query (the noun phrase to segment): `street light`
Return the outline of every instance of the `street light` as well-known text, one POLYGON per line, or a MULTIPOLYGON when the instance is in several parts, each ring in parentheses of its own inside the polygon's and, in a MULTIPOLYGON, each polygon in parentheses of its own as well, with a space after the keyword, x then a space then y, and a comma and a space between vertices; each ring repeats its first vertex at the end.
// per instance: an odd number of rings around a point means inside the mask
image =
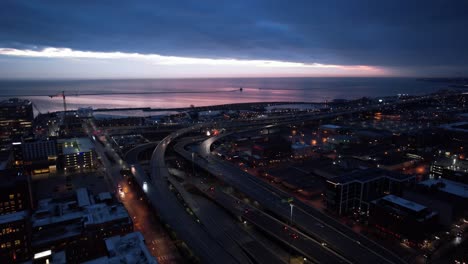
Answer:
POLYGON ((191 153, 192 161, 192 176, 195 177, 194 161, 195 157, 195 152, 193 152, 191 153))
POLYGON ((293 223, 293 210, 294 206, 291 202, 290 205, 290 223, 291 227, 293 223))
MULTIPOLYGON (((282 203, 289 203, 290 207, 290 219, 289 223, 291 227, 291 231, 292 230, 293 222, 293 210, 294 206, 293 204, 294 198, 292 197, 290 197, 286 199, 282 199, 282 203)), ((291 256, 292 252, 291 245, 291 234, 289 234, 288 243, 289 241, 289 259, 288 263, 291 263, 291 256)))

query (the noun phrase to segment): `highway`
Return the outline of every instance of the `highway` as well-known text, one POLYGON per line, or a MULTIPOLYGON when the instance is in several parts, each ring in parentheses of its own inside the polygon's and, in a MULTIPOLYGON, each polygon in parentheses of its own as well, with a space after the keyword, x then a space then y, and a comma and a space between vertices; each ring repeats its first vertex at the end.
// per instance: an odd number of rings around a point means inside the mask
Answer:
POLYGON ((199 196, 194 196, 197 202, 210 210, 207 212, 200 212, 204 217, 201 222, 206 222, 206 218, 210 218, 219 225, 223 227, 224 230, 232 240, 236 242, 237 248, 244 251, 255 260, 255 263, 272 264, 277 264, 284 263, 275 253, 269 250, 267 246, 260 243, 256 240, 236 223, 234 218, 226 213, 223 209, 206 198, 199 196))
MULTIPOLYGON (((287 245, 291 244, 290 237, 281 229, 285 226, 289 225, 272 217, 238 200, 239 204, 231 197, 219 191, 213 193, 207 192, 207 195, 224 207, 232 212, 232 213, 239 214, 239 208, 235 209, 241 204, 245 204, 242 206, 249 209, 249 213, 242 215, 243 217, 265 232, 287 245)), ((294 249, 307 257, 311 260, 314 260, 318 263, 352 263, 336 253, 328 247, 324 247, 321 242, 306 235, 296 230, 295 232, 298 236, 293 245, 294 249)), ((185 150, 184 145, 193 143, 190 139, 179 142, 175 145, 174 149, 187 160, 191 160, 191 153, 185 150)), ((209 162, 206 162, 206 158, 198 156, 194 160, 200 168, 210 171, 210 167, 209 162)), ((289 231, 294 229, 289 226, 289 231)))
MULTIPOLYGON (((221 207, 231 212, 231 214, 239 215, 242 210, 239 210, 237 202, 232 199, 225 199, 223 193, 216 190, 215 192, 206 190, 210 188, 205 184, 201 184, 198 178, 191 178, 191 184, 196 187, 208 197, 217 203, 220 207, 209 201, 203 198, 198 198, 198 204, 203 206, 199 210, 194 213, 202 219, 202 223, 210 223, 210 227, 217 229, 219 224, 229 232, 229 237, 236 241, 238 245, 246 251, 258 263, 283 263, 279 258, 264 245, 253 239, 253 237, 242 229, 238 227, 238 222, 224 212, 221 207), (218 194, 215 196, 212 194, 218 194)), ((195 138, 187 138, 178 142, 173 148, 178 152, 184 152, 184 158, 191 159, 191 152, 184 150, 184 147, 189 144, 196 143, 195 138)), ((278 237, 283 243, 287 244, 288 242, 287 237, 278 237)), ((272 233, 271 235, 276 235, 276 233, 272 233)), ((252 222, 256 222, 254 218, 252 222)), ((274 220, 276 225, 277 220, 274 220)), ((279 226, 283 227, 280 223, 279 226)), ((313 247, 308 248, 312 249, 313 247)))
MULTIPOLYGON (((382 247, 362 236, 355 233, 347 227, 318 211, 298 201, 295 204, 294 222, 310 235, 314 237, 319 238, 325 243, 331 247, 340 255, 344 256, 350 261, 358 263, 405 263, 400 258, 382 247)), ((237 167, 227 162, 219 160, 211 155, 210 148, 211 144, 222 136, 210 138, 203 143, 199 149, 201 158, 194 159, 198 166, 206 169, 219 178, 256 200, 261 204, 277 214, 284 219, 288 219, 290 212, 289 204, 283 204, 282 200, 288 196, 288 194, 267 184, 253 176, 241 170, 237 167)), ((183 155, 188 156, 182 150, 180 146, 176 147, 176 151, 183 155)), ((190 156, 185 158, 190 160, 190 156)))
MULTIPOLYGON (((351 261, 357 263, 406 263, 397 256, 361 235, 357 234, 347 227, 319 211, 297 200, 294 205, 294 223, 302 230, 313 237, 320 239, 335 250, 339 254, 351 261)), ((214 157, 209 150, 211 145, 218 138, 214 137, 204 141, 199 150, 203 152, 199 154, 205 158, 196 160, 199 166, 207 168, 212 174, 259 202, 260 204, 284 219, 290 218, 290 205, 281 202, 290 195, 266 183, 244 171, 232 164, 214 157)))
POLYGON ((351 263, 351 262, 334 253, 334 252, 320 242, 308 236, 290 225, 271 216, 265 213, 261 210, 222 191, 216 190, 208 192, 206 193, 210 197, 233 214, 238 216, 255 226, 259 229, 280 241, 285 245, 292 248, 315 263, 351 263))
MULTIPOLYGON (((384 105, 377 104, 350 110, 321 114, 314 113, 310 114, 292 115, 263 119, 243 120, 238 122, 232 121, 199 124, 173 132, 162 140, 157 146, 153 153, 151 160, 151 179, 141 173, 137 173, 137 180, 141 186, 146 186, 148 195, 153 204, 160 212, 163 219, 168 223, 173 224, 178 233, 205 261, 210 263, 224 256, 227 262, 234 261, 234 257, 230 255, 216 243, 209 243, 210 237, 200 227, 192 231, 189 226, 195 228, 194 222, 190 221, 167 187, 167 181, 169 173, 165 163, 165 153, 168 146, 173 140, 191 132, 195 132, 214 127, 239 129, 244 126, 246 129, 264 126, 268 127, 331 118, 342 115, 348 115, 380 108, 384 105), (211 249, 209 244, 216 245, 211 249)), ((320 212, 297 201, 295 205, 294 223, 303 231, 316 239, 320 239, 332 248, 336 255, 345 257, 348 261, 359 263, 405 263, 400 258, 377 244, 356 233, 320 212)), ((232 165, 212 157, 210 150, 211 142, 201 148, 201 159, 194 159, 198 166, 205 168, 221 180, 231 185, 257 201, 268 209, 284 219, 288 219, 290 212, 290 206, 280 202, 288 195, 264 183, 247 173, 232 165)), ((424 97, 402 101, 394 104, 416 102, 424 97)))
POLYGON ((222 245, 224 249, 232 255, 241 263, 252 263, 252 262, 242 249, 242 243, 250 238, 241 235, 244 233, 235 233, 233 227, 233 223, 224 218, 216 217, 221 215, 216 214, 216 206, 212 206, 212 204, 202 199, 197 199, 197 197, 187 192, 185 188, 176 180, 174 180, 171 175, 168 179, 173 186, 178 190, 184 200, 201 222, 207 233, 222 245))
POLYGON ((165 165, 164 156, 166 146, 163 142, 157 145, 152 158, 153 165, 158 160, 157 165, 151 167, 151 178, 148 177, 138 162, 138 153, 148 148, 155 147, 151 143, 138 146, 127 153, 126 158, 127 162, 132 166, 135 179, 145 192, 150 202, 159 214, 160 218, 174 230, 179 238, 183 240, 195 254, 201 259, 203 263, 219 263, 220 258, 225 263, 241 263, 235 257, 231 255, 216 241, 204 230, 203 226, 199 224, 188 214, 183 206, 179 202, 176 197, 168 188, 167 179, 169 175, 165 165))
MULTIPOLYGON (((284 263, 272 252, 264 245, 259 243, 244 230, 238 226, 232 218, 216 205, 202 197, 193 196, 187 193, 184 187, 170 177, 169 180, 179 191, 185 201, 201 221, 204 226, 210 226, 206 230, 210 235, 223 244, 228 251, 236 254, 236 256, 243 258, 241 263, 251 263, 250 259, 240 250, 243 249, 251 258, 255 259, 256 263, 272 264, 279 263, 284 263)), ((135 164, 138 153, 145 149, 155 145, 150 143, 138 147, 130 151, 127 155, 127 159, 129 163, 135 164)), ((133 165, 136 170, 138 168, 133 165)))

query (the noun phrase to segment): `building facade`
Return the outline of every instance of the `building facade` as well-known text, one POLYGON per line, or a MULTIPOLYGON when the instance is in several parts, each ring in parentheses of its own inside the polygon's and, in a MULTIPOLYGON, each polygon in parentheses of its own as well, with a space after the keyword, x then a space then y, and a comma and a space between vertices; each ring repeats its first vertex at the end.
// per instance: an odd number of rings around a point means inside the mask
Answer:
POLYGON ((6 100, 0 102, 0 150, 8 149, 13 141, 20 141, 22 137, 26 137, 32 134, 32 123, 34 118, 32 102, 28 100, 26 100, 15 98, 10 99, 6 100))
POLYGON ((92 141, 86 137, 81 138, 61 139, 57 140, 58 150, 60 160, 60 164, 64 171, 73 171, 91 169, 95 169, 97 155, 96 155, 92 141))
POLYGON ((25 211, 20 211, 15 213, 0 215, 0 263, 9 263, 20 262, 28 259, 30 254, 30 235, 28 213, 25 211))
POLYGON ((30 184, 30 177, 21 173, 21 172, 15 169, 7 169, 0 172, 0 215, 7 214, 30 209, 32 208, 32 199, 30 184))
POLYGON ((48 140, 34 140, 26 141, 21 143, 21 148, 17 151, 21 151, 21 155, 15 155, 20 156, 21 160, 20 162, 27 171, 32 175, 47 173, 56 173, 57 157, 58 154, 57 143, 55 139, 48 140))
POLYGON ((356 210, 368 214, 370 202, 387 194, 401 194, 405 185, 407 185, 415 181, 415 177, 410 175, 406 175, 374 168, 372 169, 361 170, 333 178, 326 181, 326 203, 327 209, 339 215, 346 214, 356 210))
POLYGON ((438 213, 431 210, 425 206, 409 200, 393 195, 388 195, 371 202, 369 223, 373 225, 380 231, 399 239, 407 241, 411 244, 417 244, 429 236, 436 228, 438 221, 438 213))

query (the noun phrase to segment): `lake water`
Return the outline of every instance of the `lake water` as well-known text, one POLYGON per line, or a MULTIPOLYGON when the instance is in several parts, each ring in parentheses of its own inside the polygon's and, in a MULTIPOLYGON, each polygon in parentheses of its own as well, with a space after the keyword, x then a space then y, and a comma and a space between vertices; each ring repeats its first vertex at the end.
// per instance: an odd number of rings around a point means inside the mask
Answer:
POLYGON ((233 79, 155 79, 133 80, 78 80, 22 81, 6 80, 0 81, 0 97, 23 97, 32 100, 41 112, 63 110, 62 97, 51 98, 47 95, 57 94, 66 90, 68 109, 76 109, 80 107, 106 108, 127 107, 142 107, 165 108, 214 105, 231 103, 292 101, 303 102, 321 102, 334 99, 353 99, 365 96, 370 97, 390 96, 402 93, 414 95, 433 92, 447 87, 447 83, 425 82, 409 78, 237 78, 233 79), (148 92, 156 94, 117 94, 120 93, 148 93, 148 92), (98 93, 117 93, 115 94, 94 95, 98 93), (238 91, 243 86, 243 92, 238 91))

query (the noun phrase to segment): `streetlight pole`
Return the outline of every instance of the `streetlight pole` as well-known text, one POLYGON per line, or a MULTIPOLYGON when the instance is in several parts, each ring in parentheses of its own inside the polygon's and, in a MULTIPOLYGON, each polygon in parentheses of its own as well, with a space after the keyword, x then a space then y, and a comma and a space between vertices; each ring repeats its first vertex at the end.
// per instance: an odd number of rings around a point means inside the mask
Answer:
POLYGON ((291 227, 293 223, 293 210, 294 206, 293 203, 290 203, 290 223, 291 227))
POLYGON ((294 206, 292 202, 293 201, 289 202, 290 208, 290 227, 291 231, 289 235, 289 259, 288 263, 291 263, 292 248, 291 243, 292 245, 292 237, 293 219, 293 210, 294 206))
POLYGON ((288 263, 291 263, 292 247, 291 248, 292 240, 291 242, 292 237, 292 233, 293 217, 293 213, 294 203, 293 205, 294 198, 292 197, 290 197, 286 199, 282 199, 281 203, 285 203, 287 202, 290 206, 290 217, 289 221, 290 227, 291 232, 290 230, 288 241, 289 243, 289 259, 288 263))
POLYGON ((195 152, 193 152, 191 153, 192 161, 192 177, 190 178, 195 178, 195 171, 194 166, 195 152))

